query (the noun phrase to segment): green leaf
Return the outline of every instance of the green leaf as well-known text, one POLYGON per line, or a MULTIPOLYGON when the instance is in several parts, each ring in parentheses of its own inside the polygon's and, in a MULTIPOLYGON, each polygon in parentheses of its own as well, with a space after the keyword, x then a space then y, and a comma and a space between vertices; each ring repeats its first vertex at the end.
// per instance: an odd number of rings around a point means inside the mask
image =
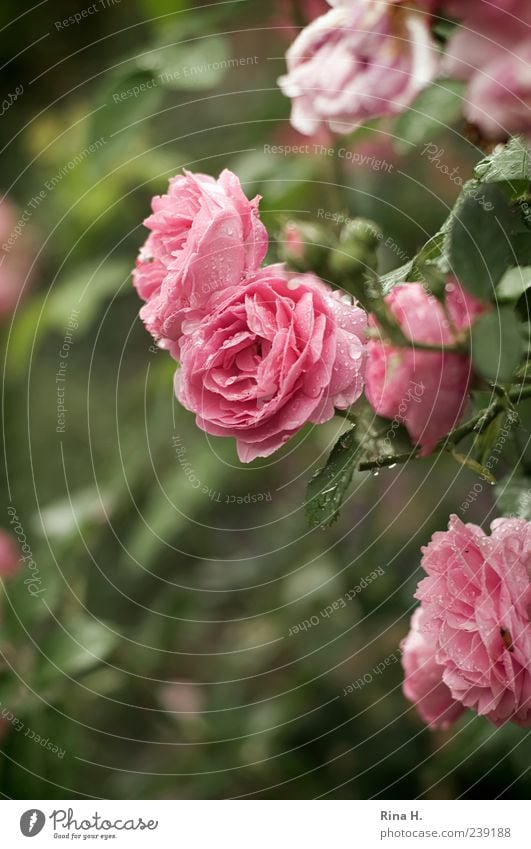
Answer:
POLYGON ((519 196, 522 192, 526 190, 531 180, 531 171, 530 150, 526 143, 520 138, 512 138, 506 146, 499 145, 491 155, 479 162, 475 168, 475 177, 483 183, 508 183, 515 196, 519 196))
POLYGON ((352 480, 354 469, 362 447, 357 438, 357 427, 353 428, 341 436, 331 452, 326 465, 315 474, 308 485, 305 502, 307 518, 311 527, 329 527, 337 518, 347 490, 352 480))
POLYGON ((411 280, 411 273, 414 266, 414 260, 411 260, 398 268, 391 271, 381 276, 380 280, 381 280, 382 291, 384 295, 388 294, 396 285, 411 280))
POLYGON ((472 358, 477 371, 486 379, 499 382, 506 382, 510 380, 521 359, 523 346, 519 331, 519 323, 512 309, 508 307, 504 307, 497 311, 489 312, 477 320, 472 329, 472 340, 471 344, 472 358))
POLYGON ((497 509, 503 516, 516 517, 527 521, 531 521, 531 479, 527 478, 522 478, 512 475, 499 483, 495 490, 495 496, 497 509))
POLYGON ((508 300, 517 300, 531 285, 531 267, 519 267, 508 270, 502 278, 497 288, 497 294, 499 299, 508 300))
POLYGON ((492 298, 493 290, 509 266, 514 264, 514 254, 512 240, 521 223, 515 210, 510 207, 507 197, 497 185, 483 185, 472 181, 466 184, 454 211, 448 237, 448 256, 452 271, 467 290, 480 299, 488 300, 492 298))
POLYGON ((415 282, 424 279, 424 271, 427 264, 432 264, 438 267, 438 262, 441 258, 444 246, 446 223, 440 231, 430 238, 426 243, 419 251, 414 258, 400 267, 389 272, 381 277, 382 292, 387 295, 397 284, 404 282, 415 282))
POLYGON ((489 470, 479 462, 468 456, 454 450, 452 450, 452 457, 461 465, 467 468, 492 485, 496 483, 496 480, 489 470))
POLYGON ((454 124, 460 118, 462 110, 464 86, 462 82, 453 80, 439 80, 422 91, 410 108, 404 112, 395 124, 395 146, 399 153, 407 153, 414 147, 431 140, 435 136, 454 124))

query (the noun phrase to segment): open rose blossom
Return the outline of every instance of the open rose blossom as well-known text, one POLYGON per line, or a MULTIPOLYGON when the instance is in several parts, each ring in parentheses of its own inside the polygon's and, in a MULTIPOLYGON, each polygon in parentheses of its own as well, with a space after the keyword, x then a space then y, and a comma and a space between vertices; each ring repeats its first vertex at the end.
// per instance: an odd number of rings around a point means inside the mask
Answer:
MULTIPOLYGON (((429 455, 438 441, 456 425, 464 409, 472 371, 471 359, 466 355, 393 346, 376 338, 369 341, 366 372, 366 395, 377 414, 402 423, 406 428, 413 442, 422 448, 421 455, 429 455)), ((455 282, 447 284, 446 305, 450 322, 441 303, 419 283, 407 283, 396 286, 385 300, 405 335, 414 342, 439 346, 448 346, 456 341, 456 334, 466 329, 483 310, 482 305, 455 282)), ((375 320, 371 316, 370 325, 377 327, 375 320)))
POLYGON ((263 269, 242 287, 237 287, 199 324, 194 333, 182 337, 180 345, 180 368, 176 376, 176 394, 183 405, 196 414, 197 425, 209 434, 236 438, 239 457, 244 462, 271 455, 307 422, 321 424, 333 416, 335 407, 345 409, 359 397, 363 389, 365 313, 311 274, 290 276, 280 264, 263 269))
MULTIPOLYGON (((511 721, 525 727, 531 727, 531 523, 520 519, 502 518, 492 522, 490 537, 475 525, 462 523, 457 516, 451 516, 448 531, 435 533, 423 552, 422 566, 428 575, 418 585, 416 596, 421 602, 421 609, 413 623, 413 631, 404 642, 405 693, 414 702, 425 720, 441 724, 437 717, 437 704, 444 705, 444 684, 455 701, 487 718, 496 725, 511 721), (423 664, 412 653, 421 638, 432 653, 433 661, 425 661, 426 680, 422 680, 423 664), (438 683, 436 674, 438 668, 440 676, 438 683)), ((454 706, 442 721, 453 717, 454 706)))
POLYGON ((404 694, 415 706, 423 721, 433 729, 448 727, 459 718, 464 709, 463 705, 453 699, 449 689, 442 679, 443 668, 435 661, 436 640, 434 635, 421 629, 422 620, 426 617, 420 606, 412 615, 410 632, 401 644, 403 666, 405 674, 403 689, 404 694))
POLYGON ((418 94, 435 76, 438 65, 438 51, 430 35, 429 18, 426 12, 413 8, 411 4, 381 0, 335 0, 334 8, 314 21, 302 31, 287 53, 288 73, 278 81, 282 91, 293 100, 291 122, 296 129, 307 135, 315 133, 323 123, 335 132, 347 133, 369 119, 401 113, 410 105, 418 94))
POLYGON ((239 180, 232 172, 224 170, 218 180, 206 175, 186 172, 171 179, 167 195, 155 197, 152 202, 153 214, 143 222, 151 232, 140 252, 133 275, 133 282, 141 298, 146 302, 140 314, 147 328, 163 347, 170 347, 179 340, 184 320, 192 322, 203 317, 214 294, 240 283, 259 268, 268 248, 268 234, 258 216, 259 196, 250 202, 243 192, 239 180))

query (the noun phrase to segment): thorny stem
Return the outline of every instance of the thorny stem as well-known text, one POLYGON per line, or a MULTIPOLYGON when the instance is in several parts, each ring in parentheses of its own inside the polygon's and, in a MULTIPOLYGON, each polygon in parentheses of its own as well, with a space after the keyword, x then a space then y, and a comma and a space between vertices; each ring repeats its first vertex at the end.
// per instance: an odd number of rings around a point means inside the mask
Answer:
MULTIPOLYGON (((455 445, 462 441, 465 437, 473 433, 481 433, 501 413, 507 410, 509 401, 512 409, 512 402, 518 402, 527 398, 531 397, 531 386, 519 386, 508 391, 505 396, 492 403, 489 407, 482 411, 474 417, 456 428, 445 437, 437 443, 432 453, 437 454, 446 451, 452 451, 455 445)), ((382 456, 360 464, 358 468, 359 471, 368 471, 398 464, 403 464, 417 457, 420 449, 416 448, 409 452, 390 456, 382 456)))

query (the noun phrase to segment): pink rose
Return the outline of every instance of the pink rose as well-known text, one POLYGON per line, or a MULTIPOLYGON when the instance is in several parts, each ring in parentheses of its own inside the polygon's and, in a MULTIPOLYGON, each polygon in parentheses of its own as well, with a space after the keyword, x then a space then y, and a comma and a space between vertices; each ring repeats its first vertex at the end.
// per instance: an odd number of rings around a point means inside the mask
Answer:
POLYGON ((430 35, 428 15, 405 4, 375 0, 358 0, 358 2, 336 2, 334 9, 317 19, 301 32, 287 53, 288 73, 278 81, 285 95, 293 99, 291 122, 296 129, 308 135, 315 133, 324 122, 335 132, 347 133, 371 118, 400 113, 412 103, 419 91, 435 77, 438 63, 437 49, 430 35))
POLYGON ((500 54, 472 76, 467 92, 465 114, 468 120, 479 127, 486 137, 493 138, 504 138, 508 135, 522 133, 531 136, 531 42, 523 42, 500 54))
POLYGON ((483 715, 497 726, 509 720, 525 727, 531 726, 531 523, 517 519, 497 519, 492 524, 490 538, 476 525, 462 523, 456 516, 451 516, 448 531, 435 533, 429 545, 424 548, 422 564, 428 576, 419 583, 416 596, 422 603, 421 633, 434 644, 434 659, 443 668, 442 680, 455 700, 483 715))
POLYGON ((529 70, 531 55, 529 40, 531 33, 531 4, 526 0, 506 0, 495 3, 478 0, 460 5, 456 11, 465 23, 450 40, 444 62, 444 71, 451 76, 468 81, 469 85, 465 97, 465 115, 470 122, 478 126, 485 135, 491 138, 502 138, 515 133, 531 134, 531 81, 529 70))
POLYGON ((435 661, 436 641, 433 634, 421 630, 421 624, 425 616, 423 609, 419 607, 413 614, 409 633, 401 644, 403 666, 405 674, 403 688, 404 696, 413 703, 424 722, 433 729, 441 728, 445 729, 458 719, 464 709, 463 705, 453 699, 449 689, 442 679, 444 668, 435 661))
MULTIPOLYGON (((429 455, 439 440, 452 430, 463 413, 472 372, 471 359, 465 355, 396 347, 378 339, 369 341, 366 374, 366 395, 377 414, 400 422, 406 427, 413 442, 422 448, 421 455, 429 455)), ((449 323, 442 305, 419 283, 407 283, 396 286, 385 300, 405 335, 414 342, 444 346, 454 343, 459 332, 467 328, 483 309, 482 305, 454 282, 447 285, 446 307, 453 327, 449 323)), ((372 328, 377 326, 372 316, 369 321, 372 328)))
POLYGON ((181 367, 176 376, 176 394, 182 404, 196 414, 196 424, 210 435, 236 437, 239 457, 243 463, 272 454, 307 422, 322 423, 334 416, 334 408, 347 408, 361 395, 363 387, 365 313, 313 275, 288 275, 281 265, 265 267, 242 287, 234 288, 210 315, 206 316, 194 333, 183 337, 180 344, 181 367))
POLYGON ((13 536, 4 530, 0 530, 0 578, 6 579, 15 575, 19 569, 21 562, 21 554, 17 544, 13 536))
POLYGON ((133 276, 133 282, 140 296, 146 303, 139 313, 147 328, 163 347, 169 347, 180 338, 185 320, 192 322, 203 317, 214 294, 239 283, 258 269, 267 251, 268 243, 267 233, 258 216, 259 196, 250 202, 243 193, 238 177, 226 169, 217 180, 207 175, 186 173, 170 179, 168 193, 152 200, 153 214, 144 222, 151 232, 140 252, 133 276))

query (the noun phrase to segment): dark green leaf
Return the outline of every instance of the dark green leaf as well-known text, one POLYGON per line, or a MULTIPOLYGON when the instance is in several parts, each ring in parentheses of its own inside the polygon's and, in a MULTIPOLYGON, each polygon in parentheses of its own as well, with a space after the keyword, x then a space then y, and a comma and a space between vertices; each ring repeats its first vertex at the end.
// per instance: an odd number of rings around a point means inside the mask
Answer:
POLYGON ((495 490, 496 504, 499 512, 504 516, 514 517, 531 521, 531 479, 516 477, 513 474, 498 484, 495 490))
POLYGON ((388 294, 397 284, 404 282, 414 282, 423 279, 423 275, 424 269, 427 263, 435 263, 435 261, 440 259, 443 249, 445 234, 445 226, 440 231, 430 238, 413 259, 409 261, 400 267, 389 272, 381 277, 382 290, 384 294, 388 294))
POLYGON ((451 269, 464 287, 476 297, 486 300, 491 299, 495 287, 509 266, 514 264, 513 237, 521 222, 515 210, 510 207, 507 197, 497 185, 484 185, 472 182, 466 185, 454 212, 448 239, 448 252, 451 269))
POLYGON ((352 480, 354 470, 361 448, 357 438, 357 428, 353 426, 351 430, 341 436, 331 452, 326 465, 316 473, 308 485, 305 502, 307 518, 311 527, 319 527, 326 528, 336 521, 347 490, 352 480))
POLYGON ((522 342, 519 332, 519 324, 512 309, 505 307, 497 311, 490 312, 482 316, 473 326, 471 347, 473 361, 477 370, 484 378, 499 382, 509 381, 520 362, 522 354, 522 342))
POLYGON ((506 146, 498 146, 492 154, 479 162, 475 169, 476 178, 484 183, 498 183, 507 182, 517 197, 526 190, 531 179, 531 166, 529 146, 520 138, 513 138, 506 146))

